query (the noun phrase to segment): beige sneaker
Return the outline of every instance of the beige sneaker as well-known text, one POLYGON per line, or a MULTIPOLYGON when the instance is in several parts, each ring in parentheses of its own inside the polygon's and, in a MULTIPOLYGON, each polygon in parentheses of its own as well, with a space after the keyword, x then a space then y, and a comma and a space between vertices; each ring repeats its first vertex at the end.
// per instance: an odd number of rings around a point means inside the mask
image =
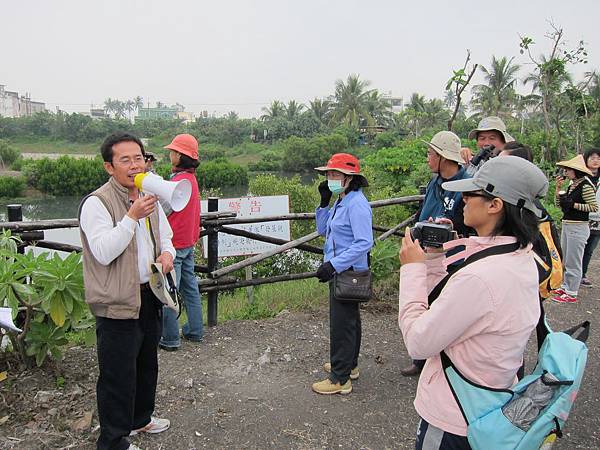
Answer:
POLYGON ((128 436, 133 436, 137 435, 141 433, 155 434, 163 432, 170 428, 170 422, 168 419, 164 419, 155 417, 151 417, 151 421, 146 426, 136 430, 132 430, 128 436))
MULTIPOLYGON (((358 367, 356 367, 351 370, 350 377, 350 379, 355 380, 359 378, 359 371, 358 367)), ((328 373, 331 373, 331 364, 332 363, 328 362, 323 365, 323 370, 328 373)))
POLYGON ((346 383, 342 385, 338 382, 334 384, 329 379, 325 379, 325 380, 318 382, 312 384, 312 390, 317 393, 326 395, 337 394, 348 394, 352 392, 352 383, 349 378, 346 383))

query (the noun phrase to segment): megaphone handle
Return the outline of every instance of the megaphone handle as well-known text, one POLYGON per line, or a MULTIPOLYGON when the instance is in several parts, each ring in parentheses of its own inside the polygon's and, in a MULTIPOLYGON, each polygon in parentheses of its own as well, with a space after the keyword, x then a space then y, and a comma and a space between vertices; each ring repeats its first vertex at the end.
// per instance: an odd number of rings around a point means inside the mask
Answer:
POLYGON ((177 288, 176 283, 173 279, 171 272, 168 272, 166 275, 167 282, 168 282, 171 288, 175 289, 177 288))

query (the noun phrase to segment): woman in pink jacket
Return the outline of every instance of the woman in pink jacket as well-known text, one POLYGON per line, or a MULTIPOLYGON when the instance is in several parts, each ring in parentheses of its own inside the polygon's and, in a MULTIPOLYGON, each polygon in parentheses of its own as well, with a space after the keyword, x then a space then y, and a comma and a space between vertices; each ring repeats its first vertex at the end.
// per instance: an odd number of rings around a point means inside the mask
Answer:
POLYGON ((413 359, 428 359, 419 380, 414 406, 421 419, 417 436, 416 449, 468 449, 467 426, 444 375, 439 353, 444 350, 461 373, 474 382, 488 387, 507 388, 514 384, 527 342, 539 319, 538 273, 530 246, 537 234, 537 215, 541 214, 534 201, 546 194, 548 183, 543 173, 531 163, 521 158, 496 158, 484 164, 474 178, 444 183, 443 189, 461 192, 465 203, 464 223, 476 230, 477 236, 445 243, 442 252, 462 244, 465 250, 448 258, 433 249, 422 249, 417 241, 413 241, 408 230, 403 240, 400 256, 401 262, 399 304, 399 323, 408 352, 413 359), (464 267, 451 277, 433 304, 428 307, 428 294, 447 273, 446 268, 451 263, 493 246, 514 244, 514 249, 506 253, 485 257, 464 267))

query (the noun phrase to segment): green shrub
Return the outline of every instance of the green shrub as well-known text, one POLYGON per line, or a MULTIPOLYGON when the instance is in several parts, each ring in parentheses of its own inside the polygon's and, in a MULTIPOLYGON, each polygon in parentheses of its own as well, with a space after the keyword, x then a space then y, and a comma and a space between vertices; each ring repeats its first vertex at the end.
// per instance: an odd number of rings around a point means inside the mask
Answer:
POLYGON ((26 185, 26 181, 24 177, 0 176, 0 197, 20 197, 24 190, 26 185))
POLYGON ((373 146, 378 150, 384 148, 391 148, 395 146, 395 144, 399 137, 397 133, 393 131, 389 131, 380 133, 375 136, 373 146))
POLYGON ((277 171, 281 170, 281 162, 282 158, 280 154, 270 150, 267 150, 261 154, 261 159, 256 163, 250 163, 248 166, 249 170, 254 171, 260 171, 264 172, 271 171, 277 171))
POLYGON ((246 168, 234 163, 232 163, 223 158, 220 158, 201 164, 196 171, 196 177, 201 188, 222 188, 220 187, 248 185, 248 172, 246 168))
POLYGON ((348 150, 348 141, 347 137, 341 134, 330 134, 317 136, 310 138, 291 137, 282 143, 284 154, 281 166, 283 170, 293 172, 311 171, 316 167, 326 164, 327 160, 334 154, 348 150))
POLYGON ((100 156, 93 159, 77 159, 66 156, 63 156, 55 160, 51 160, 46 158, 29 163, 23 168, 29 184, 42 192, 54 195, 68 195, 79 196, 84 195, 98 188, 107 181, 108 175, 104 169, 100 156))
POLYGON ((21 171, 25 160, 21 157, 23 156, 19 156, 10 166, 11 170, 17 171, 21 171))
POLYGON ((416 188, 424 181, 426 183, 430 176, 430 172, 426 164, 426 151, 425 144, 418 140, 411 140, 409 141, 401 141, 400 146, 391 148, 384 148, 366 157, 364 161, 364 166, 371 169, 372 177, 371 181, 377 186, 389 186, 399 191, 403 186, 412 185, 416 188))
POLYGON ((92 344, 95 340, 94 320, 84 300, 83 279, 81 259, 79 254, 73 253, 63 260, 57 254, 50 258, 47 253, 35 257, 31 251, 23 255, 14 252, 14 245, 10 245, 10 241, 17 241, 5 230, 0 237, 0 306, 11 307, 14 323, 24 331, 17 336, 14 332, 8 334, 13 350, 17 352, 24 362, 35 361, 40 367, 49 355, 57 360, 61 355, 61 350, 68 342, 64 334, 72 330, 82 333, 87 344, 92 344))
POLYGON ((371 251, 371 268, 374 280, 377 281, 388 278, 393 272, 398 271, 400 267, 399 254, 400 246, 398 241, 390 238, 383 241, 376 240, 371 251))
MULTIPOLYGON (((258 196, 281 195, 288 195, 290 200, 290 212, 298 213, 303 212, 314 212, 319 203, 319 196, 316 184, 310 185, 302 184, 299 176, 295 176, 291 178, 284 178, 269 174, 257 175, 250 183, 249 190, 252 195, 258 196)), ((315 221, 295 220, 291 222, 292 239, 298 238, 315 230, 315 221)))
POLYGON ((6 168, 10 166, 18 159, 20 155, 19 151, 15 148, 9 145, 8 141, 0 139, 0 167, 4 167, 6 168))

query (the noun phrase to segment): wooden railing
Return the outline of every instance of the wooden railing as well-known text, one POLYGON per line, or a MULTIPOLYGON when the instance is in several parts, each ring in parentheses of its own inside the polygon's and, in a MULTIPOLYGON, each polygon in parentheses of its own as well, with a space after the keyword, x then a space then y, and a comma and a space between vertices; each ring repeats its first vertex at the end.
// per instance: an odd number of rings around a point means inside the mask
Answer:
MULTIPOLYGON (((218 299, 219 291, 266 284, 310 278, 316 276, 316 272, 295 273, 252 279, 240 279, 231 276, 232 273, 289 250, 296 249, 315 254, 323 254, 323 249, 308 243, 320 236, 316 231, 294 240, 288 241, 231 227, 231 225, 287 220, 315 220, 315 213, 294 213, 262 217, 238 217, 232 212, 218 212, 218 198, 211 196, 208 200, 208 212, 201 214, 202 229, 200 235, 207 236, 207 265, 195 265, 196 272, 207 273, 207 278, 198 278, 199 290, 207 294, 208 315, 207 320, 209 326, 217 325, 218 299), (219 259, 218 236, 219 232, 247 238, 276 245, 274 248, 225 267, 219 267, 219 259)), ((0 229, 8 229, 20 236, 25 245, 32 245, 43 248, 67 252, 82 252, 82 247, 45 240, 43 230, 79 227, 78 219, 23 221, 20 209, 12 208, 18 205, 9 205, 9 221, 0 223, 0 229)), ((402 237, 404 228, 416 219, 414 215, 390 229, 374 225, 373 230, 380 234, 377 239, 384 240, 392 236, 402 237)), ((419 202, 424 198, 423 194, 404 197, 387 199, 370 202, 371 208, 377 208, 419 202)))

